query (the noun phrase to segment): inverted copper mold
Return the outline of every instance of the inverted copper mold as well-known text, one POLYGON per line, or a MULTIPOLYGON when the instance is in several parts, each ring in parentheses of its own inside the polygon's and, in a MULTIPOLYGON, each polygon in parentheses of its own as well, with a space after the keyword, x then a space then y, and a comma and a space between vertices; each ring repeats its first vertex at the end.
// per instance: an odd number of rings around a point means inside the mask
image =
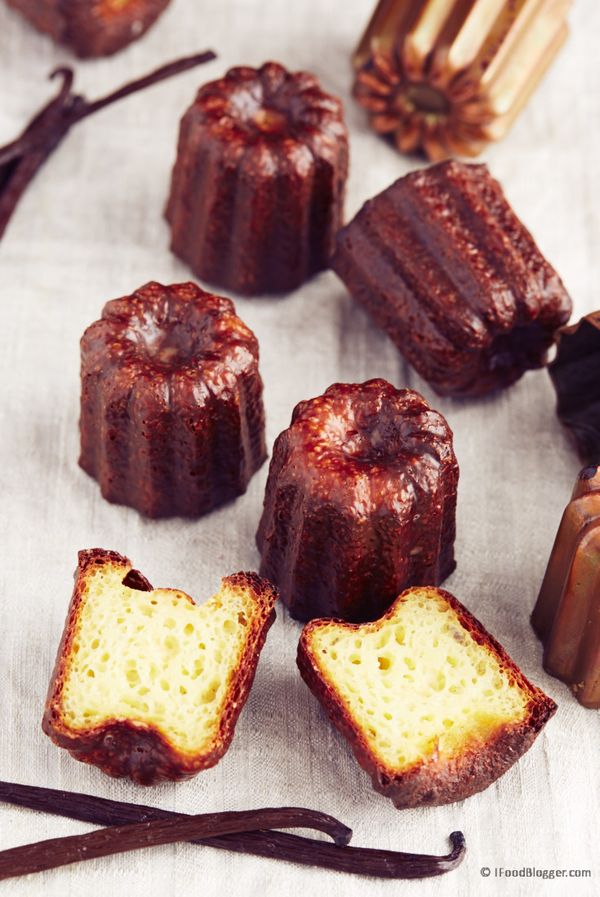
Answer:
POLYGON ((544 667, 548 673, 568 684, 581 704, 589 708, 600 708, 600 467, 592 466, 582 470, 575 485, 572 497, 564 512, 531 621, 536 632, 544 644, 544 667))
POLYGON ((453 155, 476 156, 490 142, 503 138, 527 102, 567 36, 566 17, 570 0, 418 0, 380 0, 353 58, 356 74, 354 94, 359 103, 367 109, 373 130, 391 138, 401 152, 421 152, 433 161, 453 155))

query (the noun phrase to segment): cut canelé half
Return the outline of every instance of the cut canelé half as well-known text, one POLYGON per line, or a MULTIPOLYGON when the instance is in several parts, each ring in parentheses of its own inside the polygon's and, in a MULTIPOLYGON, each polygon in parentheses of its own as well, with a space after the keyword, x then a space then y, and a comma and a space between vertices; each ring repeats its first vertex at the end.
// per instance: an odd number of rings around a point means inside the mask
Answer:
POLYGON ((529 682, 495 639, 450 593, 431 587, 417 587, 403 592, 381 619, 360 625, 325 619, 312 621, 304 628, 299 645, 298 664, 303 678, 322 704, 335 725, 349 741, 360 764, 371 775, 374 788, 391 799, 398 808, 443 804, 461 800, 485 788, 501 775, 529 748, 557 705, 529 682))
POLYGON ((235 724, 249 692, 266 634, 275 617, 274 605, 277 595, 271 584, 252 573, 239 573, 223 578, 219 593, 199 607, 186 593, 173 589, 155 589, 122 555, 97 548, 80 552, 75 587, 48 695, 42 728, 57 745, 68 749, 76 759, 93 764, 112 776, 128 776, 141 785, 187 777, 216 764, 226 751, 233 736, 235 724))

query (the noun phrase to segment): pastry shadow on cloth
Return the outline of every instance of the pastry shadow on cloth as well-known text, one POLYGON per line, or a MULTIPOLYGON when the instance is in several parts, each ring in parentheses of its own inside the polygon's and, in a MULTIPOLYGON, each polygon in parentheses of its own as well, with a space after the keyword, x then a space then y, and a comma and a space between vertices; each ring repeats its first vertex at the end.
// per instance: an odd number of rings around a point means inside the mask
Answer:
POLYGON ((427 386, 398 351, 385 333, 373 324, 367 314, 341 285, 335 292, 332 290, 331 301, 337 303, 338 366, 341 373, 340 380, 347 382, 360 382, 381 376, 398 388, 409 388, 417 390, 427 397, 427 386))
POLYGON ((348 808, 360 814, 369 809, 385 808, 387 802, 372 789, 369 777, 358 765, 347 742, 333 727, 326 714, 303 682, 295 662, 295 646, 302 630, 301 625, 285 626, 285 641, 294 644, 294 652, 286 667, 259 668, 246 706, 241 715, 230 752, 232 769, 241 753, 250 754, 253 779, 256 789, 268 802, 282 801, 288 804, 327 806, 329 812, 348 813, 348 808))

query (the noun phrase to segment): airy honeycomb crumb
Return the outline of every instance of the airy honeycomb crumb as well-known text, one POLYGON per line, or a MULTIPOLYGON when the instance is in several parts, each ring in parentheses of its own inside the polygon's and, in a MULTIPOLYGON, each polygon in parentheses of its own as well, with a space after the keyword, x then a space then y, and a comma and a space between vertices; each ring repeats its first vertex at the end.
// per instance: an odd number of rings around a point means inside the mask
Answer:
POLYGON ((223 714, 231 697, 231 683, 244 655, 247 633, 258 608, 246 590, 226 585, 219 594, 201 606, 195 605, 185 593, 169 589, 139 591, 123 585, 123 571, 111 566, 99 566, 88 576, 62 692, 62 709, 65 722, 72 731, 87 730, 112 719, 127 719, 156 726, 176 749, 183 753, 196 754, 206 749, 217 735, 223 714))
POLYGON ((360 729, 371 751, 382 765, 402 771, 429 758, 451 758, 473 744, 486 742, 507 723, 513 725, 527 716, 529 697, 504 668, 490 647, 478 643, 439 592, 431 589, 413 589, 396 605, 392 617, 356 628, 323 625, 314 628, 310 636, 310 649, 313 660, 323 676, 334 686, 349 715, 360 729))

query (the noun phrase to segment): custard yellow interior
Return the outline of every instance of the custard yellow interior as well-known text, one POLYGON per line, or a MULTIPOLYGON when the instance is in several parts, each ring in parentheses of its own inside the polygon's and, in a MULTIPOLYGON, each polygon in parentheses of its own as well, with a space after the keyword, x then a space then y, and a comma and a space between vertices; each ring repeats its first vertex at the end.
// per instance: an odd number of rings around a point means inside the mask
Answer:
POLYGON ((74 731, 87 729, 110 719, 127 719, 156 726, 176 749, 184 753, 197 753, 207 749, 217 735, 223 713, 231 699, 229 692, 232 679, 245 651, 250 625, 257 609, 252 597, 240 587, 224 586, 220 593, 201 606, 194 605, 185 593, 168 589, 145 592, 126 587, 121 583, 128 570, 108 566, 95 568, 87 580, 70 657, 67 666, 62 697, 62 712, 65 723, 74 731))
POLYGON ((438 592, 426 589, 414 589, 396 608, 391 619, 351 629, 340 624, 324 624, 313 629, 310 639, 310 652, 322 674, 334 690, 380 763, 401 772, 419 761, 440 757, 450 758, 475 744, 485 742, 507 724, 515 724, 527 715, 528 696, 503 670, 492 650, 479 644, 459 622, 454 610, 438 592))

